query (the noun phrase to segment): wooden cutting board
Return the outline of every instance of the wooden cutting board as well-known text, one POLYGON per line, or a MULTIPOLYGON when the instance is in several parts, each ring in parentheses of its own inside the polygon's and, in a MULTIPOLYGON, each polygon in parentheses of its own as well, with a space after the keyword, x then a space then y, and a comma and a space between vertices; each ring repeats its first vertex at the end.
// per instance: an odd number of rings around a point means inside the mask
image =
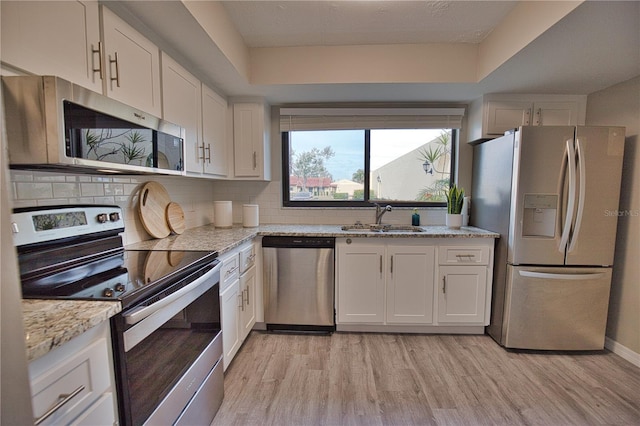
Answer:
POLYGON ((182 234, 185 229, 185 221, 184 214, 183 210, 179 204, 174 202, 170 202, 167 207, 166 213, 166 217, 168 225, 171 231, 177 234, 182 234))
POLYGON ((140 191, 138 205, 140 218, 144 228, 152 237, 159 238, 167 237, 171 232, 166 217, 167 206, 170 204, 170 198, 168 193, 164 187, 160 184, 152 181, 144 184, 140 191))

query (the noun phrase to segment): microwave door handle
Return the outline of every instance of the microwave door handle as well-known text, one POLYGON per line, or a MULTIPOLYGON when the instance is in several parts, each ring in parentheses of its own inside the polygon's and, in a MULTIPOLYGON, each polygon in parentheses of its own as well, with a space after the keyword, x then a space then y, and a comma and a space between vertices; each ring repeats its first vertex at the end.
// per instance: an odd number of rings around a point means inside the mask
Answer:
POLYGON ((155 303, 148 306, 142 306, 133 309, 129 312, 123 315, 126 324, 133 325, 139 322, 173 302, 182 296, 194 290, 214 273, 220 270, 222 265, 218 264, 208 272, 182 288, 155 303))
POLYGON ((579 185, 578 196, 578 202, 576 219, 573 232, 570 243, 568 248, 568 252, 572 252, 574 249, 580 233, 582 219, 584 212, 584 207, 586 192, 586 170, 584 154, 584 148, 579 138, 576 138, 576 154, 578 162, 578 181, 579 185))
POLYGON ((565 215, 562 231, 561 239, 558 250, 563 253, 566 251, 567 246, 571 229, 571 224, 574 213, 576 192, 576 176, 575 151, 572 138, 566 141, 566 147, 565 154, 568 167, 569 191, 567 209, 565 215))

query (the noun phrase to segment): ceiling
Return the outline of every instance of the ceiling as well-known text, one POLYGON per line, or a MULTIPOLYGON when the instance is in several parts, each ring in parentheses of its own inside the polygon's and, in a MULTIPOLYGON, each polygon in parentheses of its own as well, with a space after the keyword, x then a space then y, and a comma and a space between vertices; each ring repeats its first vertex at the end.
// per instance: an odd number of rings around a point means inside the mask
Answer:
POLYGON ((466 102, 488 93, 589 94, 640 74, 640 1, 534 2, 510 1, 408 1, 401 0, 358 1, 150 1, 132 0, 106 3, 130 16, 122 16, 203 80, 226 96, 263 97, 271 104, 325 102, 428 102, 443 101, 466 102), (569 11, 528 35, 527 16, 516 19, 518 11, 541 7, 546 5, 552 8, 564 7, 569 11), (490 41, 496 46, 521 36, 523 41, 516 49, 504 49, 504 57, 494 61, 486 73, 480 72, 483 48, 490 41), (340 63, 340 52, 348 52, 350 58, 366 57, 372 64, 346 61, 343 67, 331 67, 332 62, 340 63), (411 58, 412 49, 433 49, 440 53, 423 58, 411 58), (384 55, 365 56, 362 52, 383 48, 384 55), (423 75, 415 72, 414 68, 425 67, 423 75), (510 23, 521 26, 507 31, 510 23), (434 66, 440 70, 429 75, 434 66), (378 71, 391 66, 391 71, 378 71))
POLYGON ((223 5, 235 27, 249 47, 301 46, 422 43, 480 43, 515 5, 516 1, 302 1, 222 1, 223 5))

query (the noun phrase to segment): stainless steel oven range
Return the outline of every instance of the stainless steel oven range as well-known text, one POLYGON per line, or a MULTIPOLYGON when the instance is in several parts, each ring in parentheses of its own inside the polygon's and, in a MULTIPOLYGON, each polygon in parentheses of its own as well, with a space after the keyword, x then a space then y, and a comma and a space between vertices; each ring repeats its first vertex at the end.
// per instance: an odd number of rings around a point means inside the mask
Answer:
POLYGON ((125 230, 120 207, 91 205, 17 209, 12 216, 14 242, 17 248, 24 298, 110 300, 122 303, 122 311, 111 319, 111 324, 120 425, 158 424, 207 425, 211 423, 223 399, 222 338, 220 319, 219 290, 220 263, 215 252, 187 251, 132 251, 124 249, 120 233, 125 230))

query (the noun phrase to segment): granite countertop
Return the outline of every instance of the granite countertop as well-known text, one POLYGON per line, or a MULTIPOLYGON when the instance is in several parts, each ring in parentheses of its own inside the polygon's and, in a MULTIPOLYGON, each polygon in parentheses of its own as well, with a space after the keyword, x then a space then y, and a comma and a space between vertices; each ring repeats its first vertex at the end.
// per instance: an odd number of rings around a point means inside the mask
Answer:
MULTIPOLYGON (((422 232, 403 231, 397 232, 373 232, 362 230, 343 231, 340 225, 263 225, 253 228, 245 228, 239 225, 228 229, 216 228, 213 224, 189 229, 180 235, 173 235, 163 239, 155 239, 127 245, 126 250, 170 250, 193 251, 217 251, 220 255, 258 236, 305 236, 367 238, 498 238, 499 234, 472 227, 464 227, 458 230, 453 230, 443 226, 424 226, 422 232)), ((24 299, 22 303, 28 362, 38 358, 111 317, 121 311, 120 302, 100 301, 75 301, 24 299)))
POLYGON ((27 360, 32 361, 44 355, 104 321, 121 311, 120 302, 102 301, 67 301, 57 300, 23 299, 22 305, 26 344, 27 360))
POLYGON ((445 226, 422 226, 423 232, 402 231, 398 232, 373 232, 361 230, 353 230, 343 231, 340 225, 263 225, 253 228, 244 228, 238 225, 228 229, 215 228, 214 225, 207 225, 196 228, 188 229, 181 235, 173 235, 163 239, 148 240, 128 245, 126 250, 172 250, 195 251, 215 251, 222 254, 258 236, 302 236, 368 238, 499 238, 499 234, 474 227, 466 227, 456 230, 450 229, 445 226))

